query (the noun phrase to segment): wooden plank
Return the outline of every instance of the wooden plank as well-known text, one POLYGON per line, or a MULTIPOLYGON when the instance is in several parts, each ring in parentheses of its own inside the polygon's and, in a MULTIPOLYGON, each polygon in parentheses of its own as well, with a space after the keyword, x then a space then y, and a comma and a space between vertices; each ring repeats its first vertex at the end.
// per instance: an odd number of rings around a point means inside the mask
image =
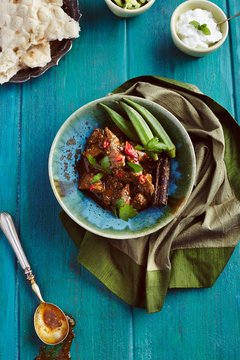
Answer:
MULTIPOLYGON (((203 59, 193 59, 179 52, 171 42, 168 23, 171 13, 182 0, 175 0, 167 3, 157 2, 151 10, 142 16, 124 21, 113 16, 101 0, 83 1, 82 2, 82 37, 75 42, 72 50, 60 63, 57 69, 53 69, 41 77, 24 85, 23 102, 21 161, 21 183, 18 182, 20 172, 18 167, 21 108, 20 97, 20 87, 16 85, 3 86, 0 90, 1 119, 0 136, 0 159, 2 187, 0 191, 1 210, 10 211, 17 219, 21 211, 21 231, 22 241, 44 296, 75 316, 77 323, 72 358, 82 360, 173 359, 237 359, 240 350, 238 340, 240 327, 239 320, 239 247, 214 287, 206 290, 173 291, 169 293, 163 311, 149 316, 143 310, 133 310, 133 323, 131 309, 113 296, 86 271, 80 268, 76 260, 76 249, 63 230, 58 218, 59 207, 50 189, 47 172, 47 161, 50 145, 56 132, 66 117, 82 104, 106 94, 129 77, 147 74, 157 74, 197 84, 201 90, 213 97, 239 118, 239 51, 238 42, 240 29, 232 25, 232 60, 229 55, 230 51, 229 40, 218 52, 203 59), (20 209, 18 201, 18 188, 20 192, 20 209), (231 64, 235 72, 232 77, 231 64), (232 95, 235 90, 235 102, 232 95)), ((37 353, 40 344, 33 330, 32 315, 37 302, 27 286, 23 275, 19 273, 20 285, 15 267, 15 259, 2 234, 0 240, 0 260, 3 265, 0 274, 2 312, 0 318, 2 333, 7 335, 0 343, 0 358, 32 360, 37 353), (18 315, 20 319, 20 332, 18 341, 18 315), (18 290, 20 294, 20 303, 18 308, 18 290)), ((229 1, 229 13, 237 12, 237 4, 229 1)), ((226 3, 222 0, 215 2, 226 10, 226 3)))
MULTIPOLYGON (((23 90, 23 109, 21 175, 21 234, 25 248, 38 279, 44 298, 58 305, 74 316, 77 322, 76 329, 76 336, 72 351, 72 358, 89 360, 102 359, 121 360, 123 355, 125 359, 132 359, 131 348, 132 337, 131 312, 128 306, 119 302, 85 270, 81 270, 77 262, 77 252, 75 247, 68 237, 58 219, 59 207, 51 191, 47 171, 47 165, 49 149, 55 135, 60 126, 67 117, 82 104, 99 97, 103 96, 125 79, 124 50, 124 22, 118 22, 108 10, 102 1, 85 1, 80 2, 83 15, 81 23, 82 31, 81 38, 75 41, 72 51, 62 60, 57 68, 51 70, 40 78, 25 84, 23 90)), ((32 315, 37 302, 22 280, 20 286, 20 358, 32 360, 37 353, 39 344, 33 330, 32 315)))
MULTIPOLYGON (((239 332, 239 319, 234 320, 239 308, 238 291, 239 293, 238 279, 240 274, 236 264, 239 259, 239 250, 238 248, 227 267, 213 288, 208 290, 171 291, 167 297, 163 310, 159 313, 150 315, 145 314, 143 310, 134 310, 133 320, 134 338, 134 360, 165 360, 212 359, 236 359, 240 349, 237 340, 239 332)), ((163 6, 163 2, 156 2, 150 11, 138 18, 130 20, 127 24, 128 64, 128 77, 134 77, 140 75, 155 74, 195 84, 205 93, 212 97, 234 114, 233 81, 231 69, 232 61, 230 54, 230 43, 229 38, 222 48, 213 54, 201 59, 192 58, 182 53, 174 47, 170 36, 169 21, 172 13, 181 0, 174 0, 163 6)), ((218 5, 226 10, 226 1, 217 1, 218 5)))
MULTIPOLYGON (((0 200, 0 211, 6 211, 12 214, 18 225, 19 210, 18 203, 19 155, 20 141, 19 137, 21 129, 20 119, 21 111, 21 90, 20 86, 9 85, 5 85, 0 88, 0 171, 1 177, 0 200)), ((1 332, 0 349, 0 359, 16 359, 18 352, 18 293, 19 289, 16 258, 5 237, 1 231, 0 236, 0 261, 1 265, 0 278, 0 289, 1 287, 0 298, 1 309, 0 316, 1 332)))
MULTIPOLYGON (((236 120, 240 123, 240 104, 239 102, 240 96, 240 45, 239 40, 240 36, 239 17, 229 22, 230 30, 230 35, 229 33, 232 55, 232 65, 233 73, 234 89, 235 111, 235 116, 236 120)), ((231 1, 229 0, 228 3, 228 14, 229 16, 235 14, 239 12, 239 2, 235 1, 231 1)))

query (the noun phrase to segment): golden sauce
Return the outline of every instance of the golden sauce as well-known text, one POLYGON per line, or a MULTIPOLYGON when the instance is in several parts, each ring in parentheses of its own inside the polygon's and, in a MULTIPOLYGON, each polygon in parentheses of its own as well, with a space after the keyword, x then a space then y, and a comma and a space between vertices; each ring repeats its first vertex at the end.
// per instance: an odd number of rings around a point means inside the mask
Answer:
POLYGON ((34 317, 34 321, 35 329, 37 333, 41 340, 47 344, 54 345, 59 343, 64 340, 67 335, 69 329, 68 322, 66 318, 64 313, 56 306, 52 304, 48 303, 41 303, 38 307, 35 313, 34 317))

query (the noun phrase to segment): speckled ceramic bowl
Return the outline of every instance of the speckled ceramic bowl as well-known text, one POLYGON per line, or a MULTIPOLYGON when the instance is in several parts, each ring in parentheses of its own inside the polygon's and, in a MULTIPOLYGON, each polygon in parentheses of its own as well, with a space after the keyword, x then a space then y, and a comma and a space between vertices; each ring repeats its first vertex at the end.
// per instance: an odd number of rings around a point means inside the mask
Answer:
POLYGON ((78 189, 78 175, 75 170, 75 164, 84 149, 87 139, 96 127, 103 127, 110 123, 104 112, 97 104, 103 102, 113 107, 115 106, 115 101, 124 97, 121 95, 112 95, 107 97, 93 101, 82 107, 75 112, 67 119, 58 132, 52 145, 49 157, 49 175, 52 188, 57 200, 63 209, 73 220, 84 228, 96 234, 106 237, 120 239, 134 238, 152 233, 161 228, 175 218, 185 204, 192 190, 195 176, 195 157, 193 147, 190 139, 186 131, 179 121, 168 111, 159 105, 148 100, 137 97, 130 97, 135 101, 149 109, 159 120, 176 145, 177 151, 177 155, 175 159, 171 160, 171 170, 168 205, 162 208, 151 207, 141 212, 134 218, 128 220, 127 222, 117 218, 114 214, 109 211, 104 209, 78 189))

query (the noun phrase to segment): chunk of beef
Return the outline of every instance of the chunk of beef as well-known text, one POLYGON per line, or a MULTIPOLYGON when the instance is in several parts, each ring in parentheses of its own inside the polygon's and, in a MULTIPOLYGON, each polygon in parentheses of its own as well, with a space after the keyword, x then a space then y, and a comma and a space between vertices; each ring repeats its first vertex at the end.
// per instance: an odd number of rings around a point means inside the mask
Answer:
POLYGON ((137 189, 138 187, 139 192, 146 196, 150 201, 155 190, 154 186, 152 182, 152 175, 148 173, 149 174, 144 175, 140 175, 139 178, 139 183, 137 189))
POLYGON ((149 156, 143 151, 141 151, 137 150, 138 158, 139 162, 143 162, 149 159, 149 156))
POLYGON ((105 127, 104 131, 105 139, 107 139, 108 140, 110 149, 118 149, 118 146, 119 148, 121 144, 119 138, 107 127, 105 127))
POLYGON ((131 197, 130 196, 130 189, 129 184, 128 184, 124 186, 122 182, 120 182, 115 178, 112 176, 108 176, 108 180, 105 181, 105 189, 102 194, 102 200, 105 206, 113 210, 118 199, 123 199, 126 204, 130 204, 131 197))
POLYGON ((117 136, 113 134, 111 130, 110 130, 106 127, 104 131, 105 137, 105 144, 107 144, 105 147, 107 155, 109 156, 109 159, 111 164, 110 168, 112 169, 121 168, 125 166, 125 155, 122 154, 121 149, 121 145, 120 141, 117 136))
POLYGON ((89 190, 93 192, 95 191, 99 192, 103 192, 105 188, 104 183, 100 180, 94 183, 93 182, 93 178, 96 174, 92 173, 94 172, 88 172, 90 173, 85 172, 80 176, 78 184, 78 188, 81 190, 89 190))
POLYGON ((86 148, 83 154, 86 157, 90 156, 89 155, 95 158, 96 157, 102 153, 103 153, 103 149, 102 146, 104 139, 104 133, 102 129, 100 129, 96 128, 88 139, 86 148))
POLYGON ((133 198, 131 202, 131 204, 136 210, 140 211, 148 207, 149 205, 149 200, 141 193, 137 193, 133 198))
POLYGON ((114 175, 122 182, 126 184, 127 183, 131 183, 138 184, 138 180, 139 174, 134 173, 129 171, 127 171, 123 169, 118 169, 114 171, 114 175))
POLYGON ((130 192, 130 188, 129 184, 126 184, 123 188, 118 190, 113 193, 112 202, 112 207, 115 208, 116 202, 120 199, 122 199, 124 203, 129 205, 131 200, 130 192))
POLYGON ((80 179, 79 177, 78 188, 81 190, 87 190, 89 189, 91 184, 92 184, 92 180, 95 174, 92 172, 86 173, 88 172, 83 172, 85 173, 81 174, 80 179))
POLYGON ((114 176, 111 174, 110 174, 104 177, 104 179, 105 188, 102 196, 102 200, 105 206, 109 208, 111 208, 112 200, 114 196, 115 193, 120 191, 122 190, 124 186, 122 182, 114 176))

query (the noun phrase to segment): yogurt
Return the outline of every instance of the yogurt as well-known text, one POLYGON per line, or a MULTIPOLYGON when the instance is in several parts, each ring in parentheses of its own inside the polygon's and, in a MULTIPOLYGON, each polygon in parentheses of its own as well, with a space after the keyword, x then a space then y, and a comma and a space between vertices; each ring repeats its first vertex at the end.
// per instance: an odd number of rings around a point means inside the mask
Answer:
POLYGON ((176 23, 176 31, 179 37, 184 44, 189 47, 195 49, 206 49, 217 42, 222 39, 223 36, 220 30, 220 28, 213 16, 213 14, 209 11, 201 9, 193 9, 195 10, 190 10, 180 15, 176 23), (211 31, 209 35, 204 34, 201 30, 197 29, 194 25, 190 24, 193 20, 201 25, 206 24, 208 29, 211 31))

